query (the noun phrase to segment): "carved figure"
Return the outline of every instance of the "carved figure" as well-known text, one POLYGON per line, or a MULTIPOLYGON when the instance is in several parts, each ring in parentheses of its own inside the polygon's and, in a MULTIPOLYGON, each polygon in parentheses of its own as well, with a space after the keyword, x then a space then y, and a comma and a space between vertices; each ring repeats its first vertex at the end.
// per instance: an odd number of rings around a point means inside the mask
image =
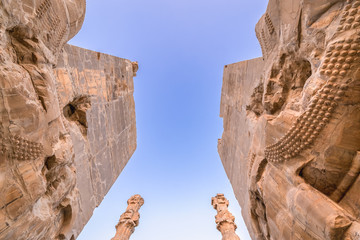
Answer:
POLYGON ((71 139, 65 128, 64 119, 58 103, 55 77, 53 73, 53 68, 56 64, 58 55, 64 44, 80 30, 85 15, 85 0, 72 1, 68 0, 53 1, 47 0, 21 1, 10 0, 0 2, 0 100, 0 130, 1 134, 0 171, 0 239, 74 239, 69 228, 73 222, 77 211, 75 180, 75 174, 71 139))
POLYGON ((61 239, 74 240, 78 235, 119 175, 136 148, 136 131, 133 76, 134 70, 131 61, 65 44, 80 30, 85 16, 86 0, 8 0, 0 2, 0 235, 0 239, 61 239))
MULTIPOLYGON (((245 68, 240 64, 227 67, 224 74, 224 84, 228 84, 227 80, 230 73, 238 66, 248 79, 238 77, 239 86, 250 85, 251 80, 257 83, 251 87, 254 92, 252 96, 239 90, 241 96, 239 101, 248 104, 244 112, 232 113, 241 107, 234 108, 226 99, 222 100, 222 114, 227 125, 219 145, 219 152, 240 203, 243 208, 242 212, 250 233, 254 239, 360 239, 359 176, 360 134, 360 0, 277 1, 270 0, 267 10, 256 26, 256 32, 263 51, 263 60, 249 60, 245 68), (255 68, 265 70, 260 74, 251 74, 255 68), (230 114, 239 118, 228 123, 230 114), (231 142, 239 138, 242 142, 231 142), (241 166, 238 170, 232 166, 241 166), (240 182, 236 177, 242 176, 240 182), (232 146, 239 148, 235 151, 232 146)), ((223 95, 228 94, 227 86, 223 87, 223 95)))

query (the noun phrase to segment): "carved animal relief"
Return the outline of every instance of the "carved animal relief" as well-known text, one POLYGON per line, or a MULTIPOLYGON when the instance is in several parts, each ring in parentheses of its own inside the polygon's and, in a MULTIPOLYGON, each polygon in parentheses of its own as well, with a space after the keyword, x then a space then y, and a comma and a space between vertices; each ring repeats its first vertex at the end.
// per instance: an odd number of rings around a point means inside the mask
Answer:
MULTIPOLYGON (((243 215, 253 239, 360 239, 360 224, 358 220, 360 216, 359 200, 360 180, 359 176, 360 142, 360 0, 276 1, 270 0, 267 10, 256 26, 256 32, 263 51, 263 60, 256 59, 227 66, 224 73, 223 97, 230 94, 228 76, 237 70, 244 73, 236 77, 238 89, 231 90, 241 96, 240 100, 247 108, 240 108, 223 98, 221 107, 224 120, 224 133, 219 145, 219 152, 238 199, 243 208, 243 215), (255 90, 251 96, 239 87, 255 90), (252 73, 256 69, 265 69, 262 73, 252 73), (242 139, 236 143, 233 139, 242 139), (233 166, 240 166, 237 170, 233 166)), ((230 95, 227 99, 238 97, 230 95)))
POLYGON ((75 239, 119 174, 136 147, 136 135, 132 79, 134 72, 130 61, 70 46, 63 45, 80 30, 85 16, 85 0, 42 0, 24 1, 10 0, 0 2, 0 235, 0 239, 75 239), (120 84, 127 86, 120 89, 114 89, 120 84), (115 124, 114 118, 119 119, 115 124), (105 75, 107 79, 100 78, 105 75))

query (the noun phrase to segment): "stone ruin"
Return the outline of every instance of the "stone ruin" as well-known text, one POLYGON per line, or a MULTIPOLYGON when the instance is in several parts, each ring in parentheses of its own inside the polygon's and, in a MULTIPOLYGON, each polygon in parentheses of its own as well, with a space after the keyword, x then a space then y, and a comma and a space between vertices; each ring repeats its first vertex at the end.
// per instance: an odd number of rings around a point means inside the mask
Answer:
POLYGON ((137 63, 65 44, 81 29, 85 14, 86 0, 21 0, 0 1, 0 235, 0 239, 71 239, 75 239, 91 216, 94 208, 98 206, 136 149, 136 132, 133 77, 136 73, 137 63))
MULTIPOLYGON (((221 116, 224 120, 224 133, 218 144, 219 153, 240 205, 245 222, 253 239, 337 239, 360 240, 360 69, 360 0, 270 0, 267 10, 255 27, 264 57, 225 66, 221 103, 221 116)), ((0 239, 75 239, 120 173, 136 148, 136 130, 133 94, 133 79, 138 67, 137 63, 65 44, 81 29, 85 14, 85 0, 8 0, 0 2, 0 223, 0 239)))
POLYGON ((139 225, 140 215, 138 211, 142 206, 144 204, 144 200, 140 195, 136 194, 131 197, 127 202, 128 205, 126 210, 120 217, 120 219, 118 223, 115 228, 116 228, 116 235, 110 240, 129 240, 131 236, 134 232, 136 227, 139 225))
POLYGON ((222 240, 241 240, 235 232, 237 228, 237 226, 235 223, 235 217, 231 214, 229 210, 228 211, 229 201, 225 198, 224 194, 217 194, 216 196, 212 198, 211 203, 214 208, 217 212, 217 214, 215 217, 215 222, 217 226, 217 229, 221 232, 222 236, 222 240))
POLYGON ((242 214, 252 239, 297 239, 360 240, 360 67, 360 0, 270 0, 266 12, 256 25, 256 34, 262 49, 263 57, 225 66, 222 91, 220 115, 224 122, 224 133, 218 144, 218 151, 237 198, 242 208, 242 214))

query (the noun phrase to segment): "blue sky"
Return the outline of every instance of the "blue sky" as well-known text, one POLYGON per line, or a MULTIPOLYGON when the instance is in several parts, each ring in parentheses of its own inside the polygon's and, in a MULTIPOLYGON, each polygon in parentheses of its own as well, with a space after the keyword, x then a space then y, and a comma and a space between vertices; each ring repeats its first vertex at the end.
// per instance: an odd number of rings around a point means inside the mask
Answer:
POLYGON ((237 232, 242 240, 250 239, 241 217, 240 208, 235 198, 217 152, 217 139, 222 137, 222 120, 219 116, 222 76, 224 65, 261 56, 261 50, 255 35, 255 24, 265 11, 267 0, 175 0, 171 1, 167 0, 88 0, 86 18, 82 29, 76 37, 70 41, 71 44, 139 62, 138 76, 134 80, 138 143, 137 150, 119 177, 78 238, 80 240, 111 239, 115 233, 115 227, 121 214, 127 208, 126 199, 135 194, 141 194, 145 200, 145 204, 140 210, 140 224, 132 236, 131 240, 220 240, 222 235, 216 230, 214 219, 216 213, 210 204, 212 196, 223 192, 230 201, 230 210, 236 218, 238 228, 237 232))

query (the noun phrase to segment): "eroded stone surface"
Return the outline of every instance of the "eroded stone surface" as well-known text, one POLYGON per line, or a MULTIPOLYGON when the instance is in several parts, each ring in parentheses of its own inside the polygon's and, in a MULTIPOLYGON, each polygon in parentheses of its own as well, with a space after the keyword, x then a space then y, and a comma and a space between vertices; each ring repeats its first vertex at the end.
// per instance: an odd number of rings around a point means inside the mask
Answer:
POLYGON ((135 111, 133 97, 133 66, 130 61, 67 45, 64 49, 64 44, 80 30, 85 15, 85 0, 75 1, 62 0, 58 1, 41 0, 21 1, 10 0, 0 2, 0 195, 0 239, 75 239, 117 177, 136 148, 135 111))
POLYGON ((213 196, 211 203, 214 208, 217 212, 217 215, 215 216, 215 220, 217 227, 217 229, 221 232, 222 236, 222 240, 240 240, 240 238, 236 235, 235 231, 237 227, 235 223, 235 217, 230 213, 228 209, 229 201, 225 198, 224 194, 217 194, 214 198, 213 196))
POLYGON ((75 155, 74 161, 76 170, 76 185, 79 195, 79 212, 74 223, 74 229, 79 232, 91 217, 94 208, 98 206, 117 178, 136 149, 136 129, 133 76, 133 65, 131 61, 69 45, 66 45, 61 53, 55 73, 57 80, 57 88, 61 113, 66 120, 64 124, 71 137, 75 155))
POLYGON ((263 59, 255 59, 225 66, 221 105, 221 116, 224 120, 224 134, 218 145, 219 153, 238 200, 242 208, 243 216, 253 239, 360 239, 359 216, 359 207, 360 103, 360 35, 360 0, 344 1, 340 0, 326 1, 270 1, 267 10, 256 26, 256 32, 263 51, 263 59))
POLYGON ((135 230, 135 226, 136 228, 139 224, 140 215, 138 211, 144 203, 144 199, 139 195, 138 194, 133 196, 127 201, 128 205, 128 206, 125 212, 120 216, 120 220, 116 226, 116 235, 110 240, 129 240, 131 235, 135 230))

